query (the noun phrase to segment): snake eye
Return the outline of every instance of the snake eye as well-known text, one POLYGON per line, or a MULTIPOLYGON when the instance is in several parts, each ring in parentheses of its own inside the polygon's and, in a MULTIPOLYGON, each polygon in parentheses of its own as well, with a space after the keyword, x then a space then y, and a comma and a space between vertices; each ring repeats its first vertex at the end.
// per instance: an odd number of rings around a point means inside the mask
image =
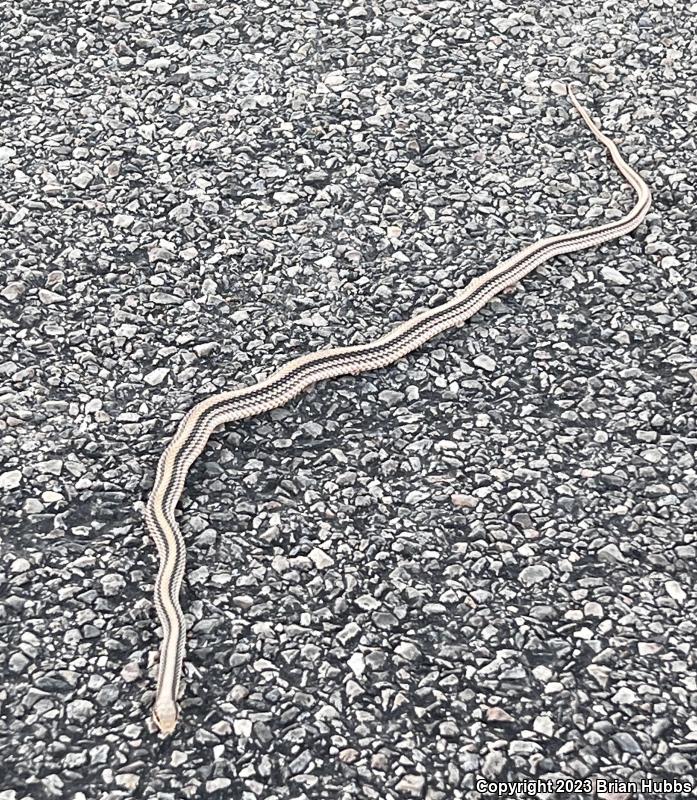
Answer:
POLYGON ((178 716, 178 712, 176 704, 170 701, 163 701, 156 704, 153 710, 153 719, 163 735, 168 735, 173 732, 177 722, 178 716))

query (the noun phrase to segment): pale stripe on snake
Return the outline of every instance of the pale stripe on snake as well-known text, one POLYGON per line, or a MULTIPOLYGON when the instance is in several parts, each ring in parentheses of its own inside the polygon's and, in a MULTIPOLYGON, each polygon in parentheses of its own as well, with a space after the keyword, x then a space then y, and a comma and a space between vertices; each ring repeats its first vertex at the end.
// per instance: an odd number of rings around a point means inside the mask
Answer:
POLYGON ((155 586, 155 605, 163 631, 156 698, 153 711, 154 719, 161 732, 167 735, 174 730, 178 717, 177 703, 185 644, 185 625, 179 601, 180 588, 185 568, 185 545, 175 518, 175 509, 182 493, 189 468, 204 448, 212 432, 221 424, 254 416, 284 404, 310 385, 327 378, 373 370, 391 364, 446 330, 462 324, 497 294, 517 283, 534 268, 555 256, 589 248, 630 232, 640 224, 649 209, 651 194, 644 180, 625 162, 613 141, 601 132, 569 89, 570 100, 598 141, 606 147, 616 167, 636 191, 637 202, 630 212, 616 221, 581 231, 550 237, 531 244, 486 273, 474 279, 450 300, 415 316, 374 341, 363 345, 322 350, 291 361, 255 385, 217 394, 197 404, 182 419, 174 436, 159 461, 154 484, 145 512, 146 525, 157 546, 160 564, 155 586))

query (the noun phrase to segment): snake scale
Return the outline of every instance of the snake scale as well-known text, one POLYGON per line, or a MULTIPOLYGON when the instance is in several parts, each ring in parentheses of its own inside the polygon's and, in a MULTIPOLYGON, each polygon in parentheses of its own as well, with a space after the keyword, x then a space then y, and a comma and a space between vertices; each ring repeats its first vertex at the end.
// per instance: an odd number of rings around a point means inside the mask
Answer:
POLYGON ((175 517, 175 509, 182 494, 189 469, 204 449, 213 431, 222 424, 251 417, 283 405, 312 384, 325 379, 379 369, 397 361, 448 329, 461 325, 495 296, 516 284, 536 267, 556 256, 590 248, 629 233, 641 223, 650 207, 651 193, 644 180, 626 163, 614 142, 600 130, 569 88, 569 99, 595 137, 608 151, 616 167, 635 191, 637 200, 633 208, 619 219, 599 226, 542 239, 527 246, 486 273, 473 279, 466 287, 440 306, 427 310, 403 322, 376 340, 360 345, 322 350, 294 359, 257 384, 220 393, 199 402, 182 418, 176 432, 160 458, 153 487, 145 509, 146 525, 158 549, 159 567, 155 585, 154 600, 163 633, 159 663, 157 689, 153 712, 154 721, 162 734, 172 734, 179 717, 178 699, 185 645, 185 625, 179 598, 185 567, 185 544, 175 517))

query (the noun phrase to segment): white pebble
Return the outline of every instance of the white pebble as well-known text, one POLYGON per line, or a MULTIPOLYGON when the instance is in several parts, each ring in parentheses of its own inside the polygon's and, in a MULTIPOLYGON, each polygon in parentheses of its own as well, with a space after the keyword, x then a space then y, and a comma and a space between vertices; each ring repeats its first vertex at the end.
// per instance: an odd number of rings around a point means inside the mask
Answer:
POLYGON ((10 572, 14 574, 19 574, 27 572, 31 569, 31 564, 26 558, 20 557, 13 561, 10 567, 10 572))
POLYGON ((19 470, 11 470, 0 474, 0 489, 13 489, 18 487, 22 480, 22 472, 19 470))
POLYGON ((138 331, 138 327, 135 325, 127 323, 123 323, 118 327, 116 331, 117 335, 126 338, 132 338, 138 331))
POLYGON ((138 775, 134 773, 122 773, 115 776, 115 783, 121 787, 132 791, 137 788, 140 779, 138 775))
POLYGON ((324 76, 324 82, 326 86, 333 87, 337 87, 343 85, 345 82, 345 77, 341 72, 336 71, 328 73, 324 76))
POLYGON ((675 580, 670 580, 665 583, 665 588, 669 596, 678 603, 682 605, 684 602, 687 596, 683 588, 675 580))
POLYGON ((554 732, 554 724, 550 716, 540 715, 533 721, 533 730, 536 732, 548 737, 552 736, 554 732))
POLYGON ((546 580, 550 577, 551 573, 550 569, 544 565, 539 564, 526 567, 519 573, 519 580, 525 585, 530 586, 546 580))
POLYGON ((248 739, 251 737, 253 724, 251 720, 247 719, 237 719, 233 721, 233 730, 238 737, 243 737, 248 739))
POLYGON ((602 277, 607 281, 620 285, 627 285, 631 283, 630 279, 628 278, 617 270, 609 266, 602 266, 601 273, 602 277))
POLYGON ((476 497, 469 495, 457 493, 453 493, 450 498, 453 505, 459 508, 474 508, 478 505, 479 501, 476 497))
POLYGON ((631 704, 637 701, 636 693, 628 687, 621 687, 611 699, 614 703, 621 704, 631 704))
POLYGON ((51 504, 59 502, 64 499, 62 494, 51 490, 45 490, 41 495, 41 500, 46 504, 51 504))
POLYGON ((4 145, 0 147, 0 164, 6 163, 10 160, 16 155, 16 151, 14 148, 4 145))
POLYGON ((66 708, 67 716, 71 721, 82 722, 94 714, 95 708, 94 704, 91 701, 83 699, 78 699, 68 703, 66 708))
POLYGON ((496 362, 491 358, 485 354, 481 354, 474 359, 474 364, 484 370, 490 372, 494 371, 496 366, 496 362))
POLYGON ((139 665, 135 662, 129 662, 121 669, 121 676, 126 683, 135 682, 140 676, 141 672, 139 665))
POLYGON ((309 556, 317 569, 324 569, 333 565, 334 561, 326 552, 319 548, 315 547, 310 551, 309 556))
POLYGON ((7 285, 0 293, 6 300, 13 303, 23 295, 26 289, 26 285, 19 281, 14 281, 7 284, 7 285))
POLYGON ((215 778, 215 779, 207 781, 205 785, 206 792, 210 794, 226 789, 231 785, 231 780, 228 778, 215 778))
POLYGON ((38 293, 40 301, 45 305, 51 305, 56 303, 63 302, 66 300, 65 296, 55 292, 45 289, 41 288, 38 293))
POLYGON ((167 376, 169 372, 168 368, 160 367, 162 368, 157 368, 149 373, 144 377, 144 381, 151 386, 155 386, 160 384, 164 381, 167 376))
POLYGON ((84 171, 77 175, 72 178, 72 183, 80 188, 85 188, 91 183, 93 179, 93 175, 84 171))
POLYGON ((298 194, 291 192, 279 191, 274 193, 273 199, 280 203, 285 205, 294 203, 298 198, 298 194))
POLYGON ((347 663, 350 668, 356 676, 360 678, 363 674, 365 670, 365 665, 363 656, 359 653, 354 653, 349 659, 347 663))

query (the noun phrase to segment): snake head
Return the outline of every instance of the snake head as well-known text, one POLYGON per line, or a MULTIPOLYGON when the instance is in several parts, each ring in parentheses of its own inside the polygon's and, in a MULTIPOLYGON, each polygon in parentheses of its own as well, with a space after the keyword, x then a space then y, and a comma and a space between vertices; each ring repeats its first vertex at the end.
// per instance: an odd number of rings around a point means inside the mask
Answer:
POLYGON ((153 711, 153 718, 161 733, 167 736, 173 732, 178 719, 178 711, 176 703, 170 700, 158 701, 155 705, 153 711))

